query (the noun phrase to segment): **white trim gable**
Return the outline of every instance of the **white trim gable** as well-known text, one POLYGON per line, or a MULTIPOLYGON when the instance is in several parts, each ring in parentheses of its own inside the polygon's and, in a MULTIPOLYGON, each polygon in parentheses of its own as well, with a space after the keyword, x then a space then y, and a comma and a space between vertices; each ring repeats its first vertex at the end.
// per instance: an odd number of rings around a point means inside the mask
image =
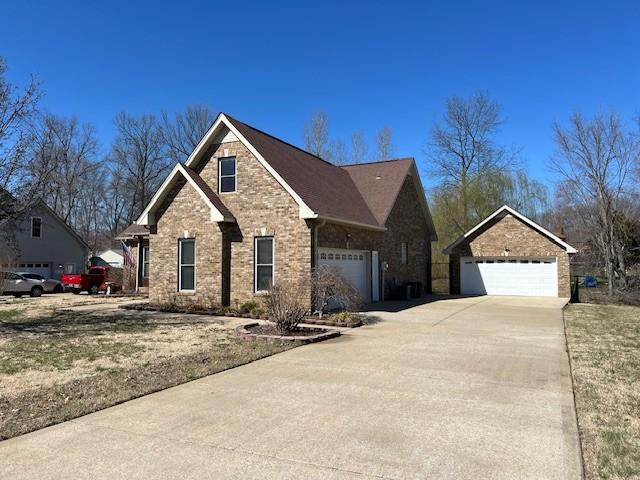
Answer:
POLYGON ((569 254, 577 253, 576 249, 532 220, 513 209, 507 205, 503 205, 484 220, 463 235, 443 250, 443 254, 451 254, 453 249, 500 214, 505 211, 522 221, 531 227, 554 241, 564 248, 569 254))
POLYGON ((189 167, 194 163, 200 154, 215 136, 221 125, 229 129, 232 134, 248 149, 261 164, 291 196, 299 206, 299 218, 306 219, 318 218, 318 216, 284 180, 276 171, 234 126, 227 118, 224 113, 220 113, 217 119, 193 151, 187 160, 185 165, 189 167))
POLYGON ((178 162, 162 184, 138 219, 136 220, 136 224, 145 225, 155 224, 154 211, 160 205, 173 185, 178 174, 181 174, 187 181, 200 195, 210 209, 212 222, 222 222, 226 220, 224 216, 215 206, 194 180, 190 176, 183 165, 178 162))

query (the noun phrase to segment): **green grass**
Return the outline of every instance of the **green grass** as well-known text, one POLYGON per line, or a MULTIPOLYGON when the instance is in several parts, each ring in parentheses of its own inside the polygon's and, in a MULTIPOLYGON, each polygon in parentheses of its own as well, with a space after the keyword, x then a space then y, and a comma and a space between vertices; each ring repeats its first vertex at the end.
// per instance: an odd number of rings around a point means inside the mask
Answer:
POLYGON ((9 309, 7 310, 0 310, 0 321, 10 321, 15 320, 21 317, 22 313, 22 310, 18 309, 9 309))
POLYGON ((570 305, 565 312, 567 336, 572 364, 579 426, 585 462, 585 474, 588 479, 623 479, 640 478, 640 308, 628 306, 600 305, 579 305, 570 305))

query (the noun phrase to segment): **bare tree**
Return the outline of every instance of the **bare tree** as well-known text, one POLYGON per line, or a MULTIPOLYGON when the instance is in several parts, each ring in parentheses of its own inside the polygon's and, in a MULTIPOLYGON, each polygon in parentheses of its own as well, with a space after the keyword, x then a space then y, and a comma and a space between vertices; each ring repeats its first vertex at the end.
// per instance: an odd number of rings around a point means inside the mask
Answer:
POLYGON ((167 149, 167 154, 173 163, 176 163, 185 161, 210 127, 216 118, 216 113, 207 106, 199 104, 189 105, 182 111, 176 112, 172 117, 167 112, 163 112, 161 126, 162 137, 167 149))
POLYGON ((28 161, 28 155, 33 141, 33 137, 30 130, 30 122, 36 111, 41 94, 38 81, 33 76, 25 88, 19 93, 18 87, 9 82, 5 77, 7 68, 4 58, 0 57, 0 191, 12 200, 0 202, 0 236, 6 237, 13 230, 12 226, 16 221, 33 203, 34 195, 42 184, 46 183, 46 178, 39 177, 35 178, 30 175, 26 168, 28 161))
POLYGON ((359 131, 354 131, 351 136, 351 146, 352 162, 356 164, 366 162, 368 157, 368 144, 363 134, 359 131))
POLYGON ((578 113, 573 114, 567 127, 563 127, 557 123, 553 126, 558 152, 552 159, 552 166, 562 177, 561 191, 563 195, 588 226, 595 244, 602 256, 605 271, 609 281, 609 294, 612 295, 617 287, 623 290, 627 287, 626 257, 625 246, 620 219, 628 217, 627 209, 632 202, 632 193, 637 187, 630 181, 633 166, 640 156, 640 146, 636 137, 625 130, 617 114, 612 112, 597 115, 590 119, 585 119, 578 113))
POLYGON ((329 153, 326 159, 332 162, 337 165, 344 165, 349 163, 349 153, 346 145, 341 139, 336 139, 331 142, 330 146, 329 153))
POLYGON ((67 223, 76 229, 79 211, 86 206, 80 207, 81 197, 95 193, 96 184, 95 177, 100 167, 97 160, 98 143, 93 125, 86 123, 80 124, 75 117, 64 118, 49 114, 45 114, 40 117, 36 128, 34 154, 30 167, 34 172, 34 176, 40 175, 39 171, 43 165, 50 165, 51 170, 47 187, 42 189, 39 196, 67 223))
POLYGON ((392 132, 391 128, 386 126, 376 133, 376 140, 377 156, 378 160, 386 160, 390 159, 394 155, 395 147, 392 142, 392 132))
POLYGON ((117 135, 111 147, 109 157, 122 176, 124 198, 126 202, 124 209, 124 220, 127 224, 134 221, 149 201, 170 169, 171 163, 165 151, 162 131, 156 117, 150 113, 136 116, 123 112, 116 116, 115 121, 117 135))
POLYGON ((312 113, 310 121, 304 126, 304 137, 305 147, 307 151, 321 158, 326 158, 329 153, 329 145, 328 120, 327 115, 322 111, 312 113))
POLYGON ((471 227, 475 221, 472 214, 471 189, 474 182, 478 182, 490 172, 499 171, 510 166, 512 158, 503 147, 496 144, 495 136, 502 121, 499 105, 493 101, 482 91, 468 98, 452 97, 446 100, 446 110, 441 121, 434 124, 431 133, 431 140, 427 152, 431 173, 440 178, 443 186, 455 189, 459 202, 459 222, 461 230, 464 231, 471 227))
POLYGON ((269 313, 270 317, 275 323, 277 330, 283 334, 294 331, 309 313, 309 308, 308 303, 303 300, 307 291, 307 285, 287 279, 282 279, 272 286, 268 294, 264 298, 264 303, 269 313))

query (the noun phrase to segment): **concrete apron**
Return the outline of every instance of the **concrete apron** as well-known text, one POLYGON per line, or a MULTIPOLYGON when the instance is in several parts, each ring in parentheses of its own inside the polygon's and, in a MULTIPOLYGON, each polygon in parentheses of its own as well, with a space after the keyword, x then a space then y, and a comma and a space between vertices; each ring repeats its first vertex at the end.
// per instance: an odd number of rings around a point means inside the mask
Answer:
POLYGON ((498 478, 573 479, 581 476, 574 407, 562 323, 562 300, 507 297, 476 297, 434 301, 397 312, 371 312, 377 323, 349 331, 338 339, 302 347, 11 440, 0 443, 0 478, 199 478, 396 478, 498 478))

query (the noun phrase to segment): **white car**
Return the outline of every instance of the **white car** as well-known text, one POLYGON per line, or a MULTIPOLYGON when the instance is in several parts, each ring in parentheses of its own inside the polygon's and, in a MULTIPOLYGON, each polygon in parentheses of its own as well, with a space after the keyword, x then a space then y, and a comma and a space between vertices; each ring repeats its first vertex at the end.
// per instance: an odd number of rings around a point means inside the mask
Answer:
POLYGON ((0 272, 0 282, 2 282, 0 289, 4 294, 9 294, 18 297, 29 294, 32 297, 40 297, 44 291, 44 287, 41 281, 26 278, 14 272, 0 272))
POLYGON ((15 272, 19 275, 27 279, 36 280, 40 281, 44 288, 44 293, 62 293, 64 290, 62 283, 58 280, 54 279, 48 279, 39 274, 27 272, 15 272))

